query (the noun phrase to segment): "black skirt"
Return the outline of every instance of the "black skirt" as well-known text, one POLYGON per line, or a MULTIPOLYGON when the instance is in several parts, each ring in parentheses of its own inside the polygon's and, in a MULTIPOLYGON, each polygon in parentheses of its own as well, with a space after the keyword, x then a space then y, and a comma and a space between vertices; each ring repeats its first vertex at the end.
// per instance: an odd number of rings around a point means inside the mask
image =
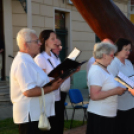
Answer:
POLYGON ((126 111, 124 111, 118 110, 116 120, 116 134, 134 134, 134 108, 126 111))
POLYGON ((88 112, 88 116, 87 129, 86 134, 115 134, 115 117, 111 117, 110 119, 110 117, 106 117, 98 115, 91 113, 88 112))

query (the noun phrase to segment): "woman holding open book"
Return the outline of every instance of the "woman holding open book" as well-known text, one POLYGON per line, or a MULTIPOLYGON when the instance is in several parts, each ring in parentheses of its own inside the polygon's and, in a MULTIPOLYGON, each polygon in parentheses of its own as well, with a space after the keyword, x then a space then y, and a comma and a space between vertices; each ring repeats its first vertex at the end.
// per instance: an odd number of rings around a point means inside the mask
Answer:
MULTIPOLYGON (((129 91, 126 91, 125 93, 120 96, 118 96, 118 108, 116 125, 117 131, 118 134, 134 134, 133 124, 134 122, 134 98, 129 91)), ((120 38, 116 41, 115 45, 117 46, 118 50, 116 53, 114 60, 111 63, 108 67, 108 71, 112 73, 115 76, 113 77, 117 76, 118 72, 120 72, 129 77, 130 76, 134 75, 134 69, 132 63, 127 59, 129 56, 131 51, 132 45, 131 41, 127 39, 121 38, 120 38)), ((121 87, 125 87, 124 86, 120 84, 121 87)))
MULTIPOLYGON (((39 38, 42 44, 40 51, 40 54, 39 54, 35 57, 35 61, 39 67, 43 69, 46 73, 47 74, 53 70, 58 64, 55 60, 55 56, 51 51, 51 50, 56 48, 57 39, 56 34, 53 30, 44 30, 40 33, 39 38)), ((51 125, 51 129, 49 133, 52 134, 56 133, 59 134, 61 133, 59 131, 61 130, 58 125, 60 124, 58 120, 59 119, 60 121, 60 117, 59 116, 61 115, 60 104, 61 103, 60 100, 61 100, 60 96, 60 92, 59 88, 53 92, 53 97, 52 95, 50 99, 54 100, 53 101, 53 108, 52 106, 53 111, 54 111, 52 116, 49 117, 50 125, 51 125)), ((54 79, 49 77, 50 79, 50 80, 54 79)))
POLYGON ((95 60, 95 62, 91 67, 88 74, 88 86, 90 89, 90 93, 91 97, 87 111, 88 111, 88 117, 87 130, 86 134, 115 134, 115 120, 117 108, 117 95, 119 95, 123 94, 126 89, 124 88, 119 87, 117 82, 114 79, 113 75, 108 72, 107 67, 110 64, 114 57, 114 53, 116 52, 116 47, 113 45, 109 43, 101 42, 103 43, 98 43, 94 48, 94 52, 93 52, 95 60))
MULTIPOLYGON (((35 57, 35 61, 39 67, 40 67, 48 74, 59 64, 61 63, 56 61, 58 60, 56 59, 54 53, 51 52, 52 49, 56 49, 57 45, 57 40, 56 33, 54 31, 50 30, 43 30, 40 34, 39 38, 42 44, 41 47, 40 54, 39 54, 35 57)), ((62 110, 62 108, 61 93, 60 89, 58 89, 53 92, 53 96, 49 99, 52 99, 53 101, 53 105, 52 109, 54 110, 53 117, 52 115, 49 119, 51 126, 51 131, 50 129, 49 134, 63 134, 64 120, 64 110, 62 110)), ((75 70, 78 71, 79 71, 79 69, 75 70)), ((51 79, 53 78, 48 77, 51 79)))

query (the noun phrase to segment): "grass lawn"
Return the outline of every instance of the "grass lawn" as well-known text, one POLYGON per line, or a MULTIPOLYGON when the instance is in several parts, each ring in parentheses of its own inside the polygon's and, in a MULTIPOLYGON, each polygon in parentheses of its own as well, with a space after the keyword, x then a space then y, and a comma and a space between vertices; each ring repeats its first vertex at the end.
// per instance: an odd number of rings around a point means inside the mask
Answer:
POLYGON ((0 134, 18 134, 18 126, 13 123, 13 119, 11 117, 10 119, 0 120, 0 134))
MULTIPOLYGON (((8 118, 10 119, 0 120, 0 134, 18 134, 18 126, 13 123, 13 119, 12 118, 8 118)), ((72 128, 74 128, 82 125, 84 123, 82 121, 78 121, 74 120, 73 123, 72 128)), ((64 129, 65 130, 69 129, 70 125, 70 120, 66 121, 68 120, 65 120, 64 129)))

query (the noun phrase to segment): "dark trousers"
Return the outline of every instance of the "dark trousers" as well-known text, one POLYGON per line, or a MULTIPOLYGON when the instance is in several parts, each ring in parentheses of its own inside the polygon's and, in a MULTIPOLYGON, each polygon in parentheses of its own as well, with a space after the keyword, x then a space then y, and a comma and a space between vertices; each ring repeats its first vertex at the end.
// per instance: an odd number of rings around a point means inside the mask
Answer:
POLYGON ((60 101, 56 101, 55 104, 55 111, 56 115, 52 117, 49 118, 50 123, 51 127, 51 131, 50 129, 49 134, 63 134, 64 126, 64 110, 65 108, 64 104, 66 97, 67 93, 63 92, 61 92, 61 100, 60 101))
POLYGON ((42 131, 38 129, 38 121, 30 122, 24 124, 20 124, 19 127, 19 134, 63 134, 64 126, 64 108, 65 110, 64 104, 66 97, 67 93, 63 92, 61 92, 61 99, 60 101, 56 101, 55 104, 55 111, 56 115, 51 117, 49 117, 49 120, 51 127, 50 131, 42 131))
POLYGON ((118 110, 116 120, 116 134, 134 134, 134 108, 126 111, 124 111, 118 110))
POLYGON ((48 134, 48 131, 42 131, 39 129, 38 128, 38 121, 32 121, 34 122, 29 122, 22 124, 19 125, 19 134, 48 134))
POLYGON ((88 115, 87 128, 86 134, 115 134, 115 117, 113 118, 106 117, 98 115, 91 113, 88 112, 88 115))

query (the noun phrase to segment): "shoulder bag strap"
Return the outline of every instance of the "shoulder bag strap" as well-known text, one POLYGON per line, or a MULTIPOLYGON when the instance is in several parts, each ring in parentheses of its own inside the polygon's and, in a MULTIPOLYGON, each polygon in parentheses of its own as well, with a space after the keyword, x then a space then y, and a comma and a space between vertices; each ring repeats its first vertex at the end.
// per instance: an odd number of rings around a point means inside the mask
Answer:
POLYGON ((45 112, 45 104, 44 91, 42 87, 41 90, 41 96, 39 97, 40 107, 40 113, 42 113, 42 108, 44 105, 44 114, 45 112))

